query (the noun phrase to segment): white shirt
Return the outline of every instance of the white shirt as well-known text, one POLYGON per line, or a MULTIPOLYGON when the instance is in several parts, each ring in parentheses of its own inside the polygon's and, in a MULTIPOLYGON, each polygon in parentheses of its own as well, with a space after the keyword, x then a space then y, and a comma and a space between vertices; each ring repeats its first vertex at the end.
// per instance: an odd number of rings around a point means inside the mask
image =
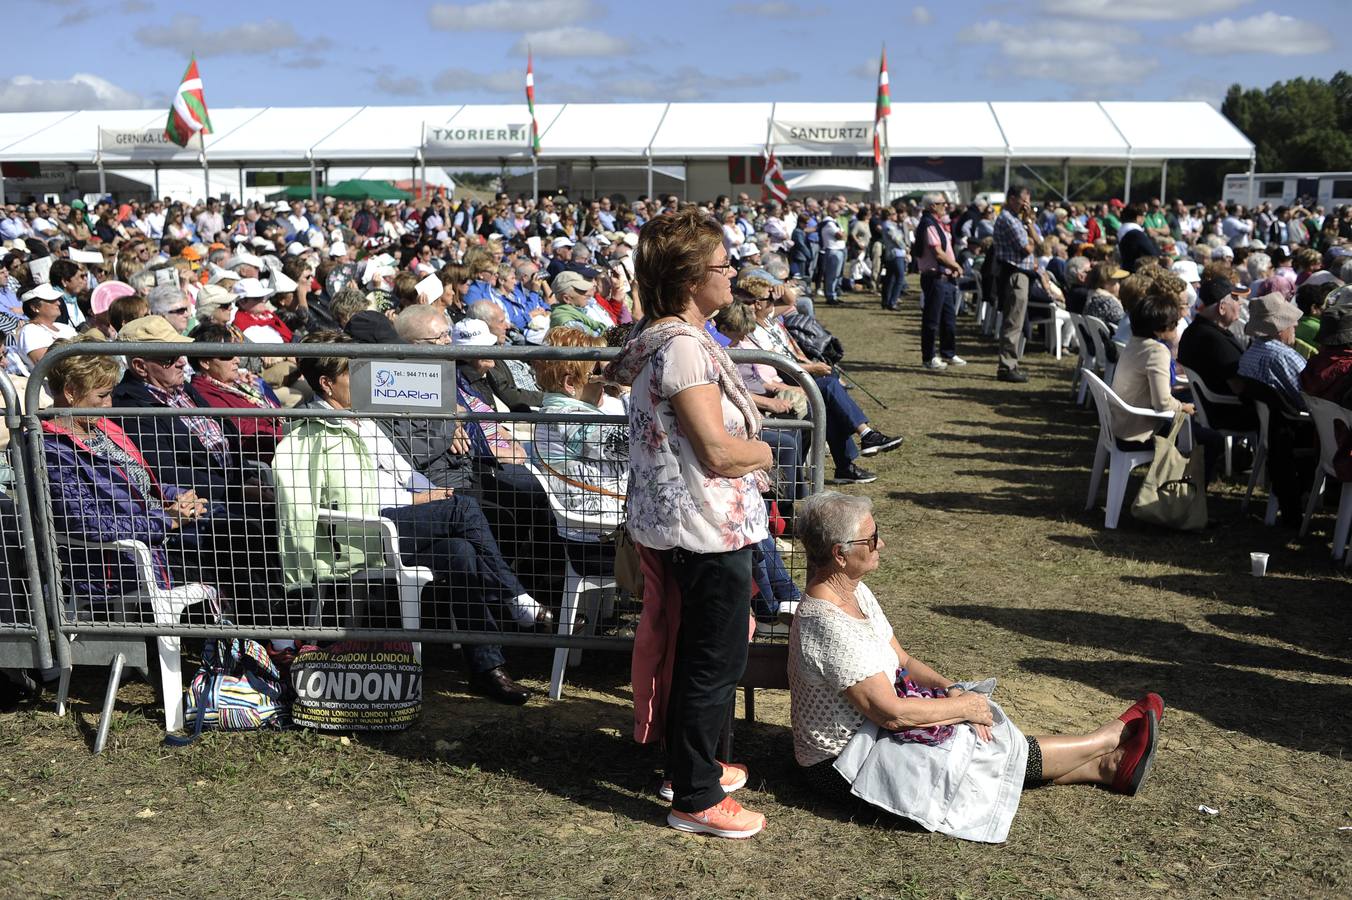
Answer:
POLYGON ((163 230, 166 217, 166 213, 162 211, 160 212, 150 212, 144 218, 148 230, 147 233, 148 237, 158 240, 163 237, 163 230))
POLYGON ((29 354, 33 350, 49 348, 58 339, 73 339, 78 336, 76 329, 58 321, 49 328, 35 323, 26 324, 19 332, 17 344, 24 361, 31 369, 36 363, 29 354))

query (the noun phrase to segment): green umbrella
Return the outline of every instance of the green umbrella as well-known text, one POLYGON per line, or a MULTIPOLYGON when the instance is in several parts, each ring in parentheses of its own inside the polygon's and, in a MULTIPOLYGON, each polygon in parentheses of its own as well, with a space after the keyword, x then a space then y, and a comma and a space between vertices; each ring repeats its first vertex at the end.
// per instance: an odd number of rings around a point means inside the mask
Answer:
MULTIPOLYGON (((322 186, 317 189, 318 196, 327 196, 345 200, 412 200, 412 194, 396 188, 387 181, 351 179, 328 186, 322 186)), ((308 199, 311 195, 308 184, 288 187, 269 196, 270 200, 308 199)))

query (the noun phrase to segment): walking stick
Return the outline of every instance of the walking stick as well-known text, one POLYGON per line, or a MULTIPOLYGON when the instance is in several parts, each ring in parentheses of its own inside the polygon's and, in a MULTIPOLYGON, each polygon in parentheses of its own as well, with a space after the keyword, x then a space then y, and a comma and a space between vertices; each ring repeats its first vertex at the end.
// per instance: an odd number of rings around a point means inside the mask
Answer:
POLYGON ((850 376, 841 365, 837 364, 833 367, 837 374, 866 395, 875 402, 883 409, 889 409, 888 405, 865 387, 856 379, 850 376))

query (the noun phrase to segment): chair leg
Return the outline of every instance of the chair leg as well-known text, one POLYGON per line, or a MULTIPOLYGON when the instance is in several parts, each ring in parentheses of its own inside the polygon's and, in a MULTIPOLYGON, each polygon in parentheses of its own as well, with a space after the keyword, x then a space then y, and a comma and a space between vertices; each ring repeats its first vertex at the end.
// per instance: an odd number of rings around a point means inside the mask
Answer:
MULTIPOLYGON (((416 576, 408 577, 401 573, 398 586, 401 620, 402 627, 406 630, 420 630, 421 593, 428 581, 416 576)), ((421 651, 422 647, 421 642, 413 642, 412 646, 415 659, 419 664, 422 660, 421 651)))
POLYGON ((1279 509, 1277 499, 1273 494, 1269 493, 1265 509, 1264 521, 1264 525, 1270 527, 1275 525, 1277 521, 1279 509))
POLYGON ((73 665, 66 668, 62 669, 59 677, 57 694, 56 699, 56 716, 61 717, 66 716, 70 682, 73 669, 73 665))
POLYGON ((1094 507, 1103 470, 1108 463, 1109 449, 1100 441, 1096 450, 1093 466, 1091 470, 1091 477, 1088 496, 1085 509, 1091 511, 1094 507))
POLYGON ((1325 482, 1325 474, 1320 466, 1316 468, 1310 489, 1309 496, 1299 532, 1300 537, 1307 536, 1313 516, 1319 504, 1322 495, 1325 482))
POLYGON ((1251 472, 1245 496, 1241 506, 1241 511, 1246 513, 1257 483, 1263 478, 1266 453, 1266 445, 1260 441, 1255 450, 1251 468, 1251 472))
MULTIPOLYGON (((580 598, 581 577, 569 566, 566 573, 563 600, 558 626, 558 634, 562 636, 572 635, 580 598)), ((550 699, 557 700, 561 698, 562 686, 570 649, 561 647, 556 650, 554 655, 549 693, 550 699)))
POLYGON ((1110 529, 1117 529, 1119 519, 1131 473, 1131 467, 1126 457, 1119 456, 1112 459, 1109 465, 1109 479, 1107 491, 1107 502, 1105 516, 1105 528, 1110 529))
POLYGON ((162 691, 165 714, 165 727, 167 732, 175 732, 184 729, 184 696, 181 669, 180 639, 176 637, 157 637, 157 643, 162 683, 162 691))
POLYGON ((1335 560, 1344 559, 1350 531, 1352 531, 1352 482, 1342 484, 1338 510, 1332 545, 1332 555, 1335 560))
POLYGON ((1234 439, 1231 435, 1224 436, 1224 473, 1227 478, 1233 477, 1233 457, 1234 439))
POLYGON ((95 755, 101 754, 105 747, 111 724, 116 696, 119 688, 125 660, 125 656, 119 652, 114 658, 110 668, 110 674, 94 745, 93 751, 95 755))

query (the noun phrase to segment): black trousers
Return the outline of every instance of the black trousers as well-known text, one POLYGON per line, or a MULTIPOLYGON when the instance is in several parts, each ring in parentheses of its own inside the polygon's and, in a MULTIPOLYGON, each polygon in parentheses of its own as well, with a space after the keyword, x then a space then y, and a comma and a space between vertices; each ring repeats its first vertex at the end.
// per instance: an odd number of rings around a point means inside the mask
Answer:
POLYGON ((681 616, 666 719, 667 774, 674 788, 673 809, 684 812, 698 812, 720 803, 725 794, 720 784, 722 769, 715 755, 719 739, 735 700, 735 689, 745 670, 748 652, 748 630, 752 576, 753 546, 734 551, 702 554, 679 549, 669 551, 669 561, 681 592, 681 616))

